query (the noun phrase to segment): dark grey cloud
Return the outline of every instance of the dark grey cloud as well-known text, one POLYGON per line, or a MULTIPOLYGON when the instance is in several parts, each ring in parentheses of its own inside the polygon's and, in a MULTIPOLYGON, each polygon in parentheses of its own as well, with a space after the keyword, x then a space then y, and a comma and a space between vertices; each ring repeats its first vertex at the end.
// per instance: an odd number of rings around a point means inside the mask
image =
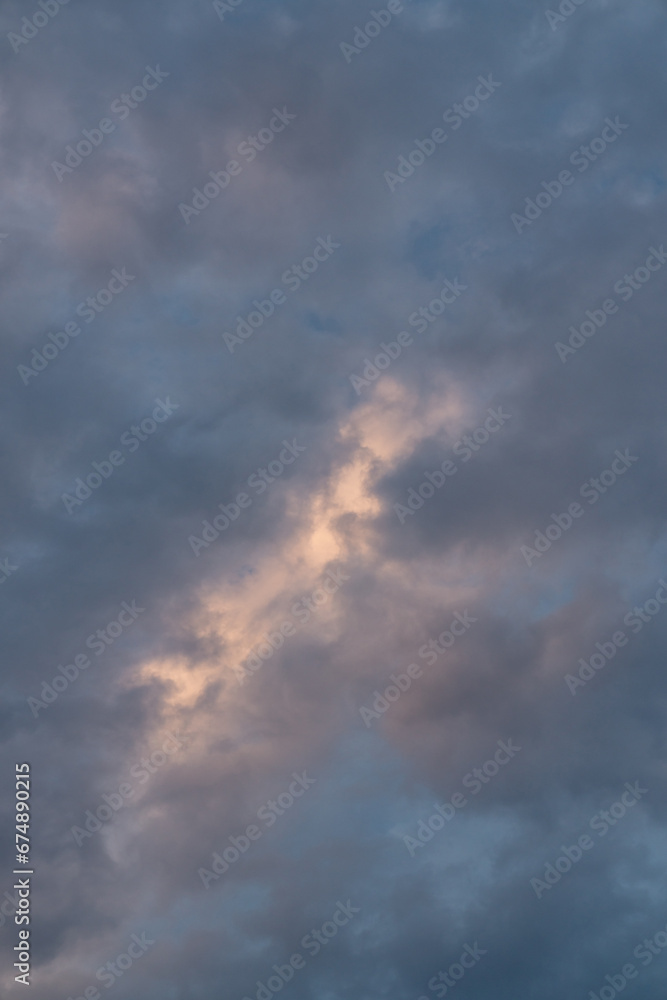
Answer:
MULTIPOLYGON (((12 763, 29 759, 33 773, 33 988, 50 999, 82 996, 104 964, 127 952, 133 934, 155 941, 112 986, 119 999, 249 997, 297 952, 308 958, 284 989, 294 996, 438 996, 430 982, 476 944, 486 952, 460 983, 470 998, 597 994, 634 962, 641 997, 661 996, 661 955, 646 964, 632 951, 664 928, 664 612, 646 613, 640 630, 623 619, 655 596, 664 569, 663 270, 638 275, 631 296, 619 288, 664 240, 662 3, 585 1, 552 30, 543 4, 413 0, 347 62, 341 49, 381 6, 244 0, 221 20, 213 6, 71 0, 15 52, 7 36, 40 7, 7 1, 0 11, 1 230, 3 478, 2 559, 10 561, 0 592, 6 650, 1 714, 7 795, 3 811, 3 903, 12 898, 12 763), (404 841, 494 755, 499 739, 522 747, 413 858, 404 841), (155 769, 101 829, 78 845, 71 833, 162 746, 169 732, 188 736, 187 746, 155 769), (595 844, 539 899, 531 883, 587 830, 595 844), (585 512, 529 567, 520 551, 577 500, 585 512), (262 833, 207 890, 197 872, 255 823, 262 833), (449 458, 457 474, 401 523, 394 508, 449 458), (241 172, 187 225, 179 208, 234 158, 241 172), (61 181, 52 166, 107 116, 117 127, 61 181), (413 662, 422 675, 369 727, 359 713, 413 662), (69 514, 62 497, 118 448, 125 460, 69 514), (573 695, 565 681, 620 629, 629 641, 573 695), (499 406, 512 418, 465 463, 453 448, 499 406), (478 620, 433 666, 419 653, 459 612, 478 620), (350 380, 403 330, 413 342, 358 394, 350 380), (286 298, 232 354, 223 338, 277 289, 286 298), (510 219, 568 168, 575 179, 519 233, 510 219), (391 191, 384 177, 440 126, 448 138, 391 191), (619 309, 563 363, 556 349, 611 297, 619 309), (602 837, 589 824, 636 781, 649 791, 602 837), (124 268, 134 279, 88 324, 77 307, 124 268), (579 490, 611 465, 617 449, 639 457, 592 505, 579 490), (447 278, 469 288, 423 331, 409 318, 439 295, 447 278), (302 941, 349 901, 361 910, 311 957, 302 941), (305 771, 317 782, 268 826, 257 814, 305 771), (92 662, 35 716, 29 705, 78 654, 92 662), (169 76, 125 117, 110 108, 157 66, 169 76), (97 657, 93 637, 133 601, 145 610, 97 657), (270 124, 276 108, 297 116, 251 160, 238 146, 270 124), (457 126, 442 117, 490 75, 500 86, 457 126), (121 437, 151 415, 159 398, 179 407, 132 451, 121 437), (576 151, 602 134, 608 118, 628 126, 581 172, 576 151), (189 540, 219 515, 222 503, 230 521, 196 556, 189 540), (235 670, 273 636, 276 647, 242 686, 235 670), (288 440, 306 449, 277 476, 268 471, 288 440), (321 240, 341 244, 309 274, 304 263, 321 240), (333 594, 317 599, 328 570, 349 576, 333 594), (22 379, 19 369, 52 344, 42 371, 22 379), (58 334, 75 321, 82 330, 64 346, 58 334), (229 517, 243 491, 252 502, 229 517), (265 490, 248 482, 266 468, 265 490)), ((5 906, 0 941, 9 958, 17 931, 5 906)), ((19 995, 8 961, 3 976, 7 996, 19 995)))

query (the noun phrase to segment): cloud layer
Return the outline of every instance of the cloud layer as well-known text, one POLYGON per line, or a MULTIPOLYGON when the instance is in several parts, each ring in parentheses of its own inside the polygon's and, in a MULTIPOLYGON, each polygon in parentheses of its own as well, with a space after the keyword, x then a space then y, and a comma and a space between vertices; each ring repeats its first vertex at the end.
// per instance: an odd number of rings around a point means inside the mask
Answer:
MULTIPOLYGON (((32 764, 32 989, 48 1000, 112 995, 120 1000, 266 1000, 283 990, 296 999, 441 997, 455 987, 473 1000, 611 996, 622 978, 648 1000, 662 998, 665 863, 665 568, 664 379, 665 181, 663 159, 665 6, 656 0, 541 3, 423 0, 376 6, 284 0, 186 4, 120 0, 27 6, 10 0, 0 10, 0 93, 3 479, 2 622, 6 645, 1 704, 3 774, 18 760, 32 764)), ((2 995, 22 996, 13 972, 13 800, 3 806, 2 995)))

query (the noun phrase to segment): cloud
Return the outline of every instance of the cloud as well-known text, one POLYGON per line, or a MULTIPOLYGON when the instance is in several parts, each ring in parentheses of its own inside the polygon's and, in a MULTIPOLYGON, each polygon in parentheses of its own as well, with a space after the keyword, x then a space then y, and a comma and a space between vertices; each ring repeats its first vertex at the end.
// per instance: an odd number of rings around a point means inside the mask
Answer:
MULTIPOLYGON (((291 996, 438 996, 429 982, 477 942, 487 953, 464 979, 469 997, 586 995, 617 974, 639 940, 663 928, 664 618, 656 614, 574 698, 565 679, 655 594, 664 571, 663 377, 665 355, 661 273, 655 273, 564 365, 555 350, 664 240, 665 191, 661 153, 664 8, 653 0, 626 5, 588 0, 552 32, 545 6, 412 0, 348 63, 340 51, 368 15, 355 3, 244 0, 221 20, 213 6, 99 0, 91 5, 67 4, 16 53, 7 38, 34 9, 9 2, 0 17, 6 50, 0 75, 2 324, 3 524, 0 558, 17 567, 0 582, 5 659, 0 710, 6 775, 15 761, 30 761, 33 780, 32 983, 41 996, 75 998, 104 983, 95 974, 143 935, 156 942, 113 983, 116 997, 249 997, 349 900, 361 910, 289 982, 291 996), (539 900, 529 883, 621 795, 627 781, 649 789, 637 806, 539 900), (514 740, 523 750, 412 858, 403 841, 493 755, 499 740, 514 740), (189 734, 187 751, 169 758, 95 836, 77 846, 70 832, 173 733, 189 734), (197 873, 304 771, 318 779, 206 892, 197 873), (170 76, 61 182, 50 167, 157 64, 170 76), (147 611, 36 719, 27 703, 133 600, 147 611), (70 515, 62 497, 167 397, 180 408, 70 515), (502 85, 392 192, 383 177, 490 73, 502 85), (424 673, 369 730, 358 712, 414 661, 424 673), (187 227, 178 207, 236 156, 244 167, 187 227), (510 219, 567 168, 576 179, 519 234, 510 219), (575 501, 585 512, 528 567, 521 552, 575 501), (278 288, 287 297, 232 354, 223 338, 278 288), (123 268, 137 278, 88 324, 76 309, 123 268), (18 369, 77 318, 82 331, 25 385, 18 369), (188 540, 245 492, 253 499, 197 557, 188 540), (349 380, 403 331, 413 341, 357 394, 349 380), (458 471, 401 522, 394 509, 449 459, 458 471), (582 170, 569 158, 618 116, 629 129, 582 170), (640 459, 591 504, 580 489, 610 466, 618 449, 640 459), (478 621, 432 665, 421 652, 458 614, 478 621), (238 150, 284 107, 297 117, 254 157, 238 150), (458 447, 498 406, 512 418, 465 460, 458 447), (437 301, 447 279, 469 289, 424 327, 418 311, 437 301), (287 440, 306 449, 277 476, 269 472, 287 440), (321 240, 341 245, 314 270, 304 264, 321 240), (239 684, 239 668, 250 661, 262 664, 239 684), (267 489, 248 483, 263 468, 267 489)), ((2 948, 13 948, 10 799, 3 812, 2 948)), ((641 995, 657 999, 662 982, 657 960, 638 969, 641 995)), ((1 978, 8 998, 21 992, 7 963, 1 978)))

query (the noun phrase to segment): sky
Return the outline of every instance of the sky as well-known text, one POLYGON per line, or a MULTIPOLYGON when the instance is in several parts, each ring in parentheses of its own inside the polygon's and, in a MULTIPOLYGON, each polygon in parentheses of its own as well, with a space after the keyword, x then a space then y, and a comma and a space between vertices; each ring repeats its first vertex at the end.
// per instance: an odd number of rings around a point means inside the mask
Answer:
POLYGON ((374 6, 346 0, 162 0, 0 0, 0 213, 2 488, 0 603, 4 649, 1 677, 0 970, 3 997, 47 1000, 413 1000, 567 1000, 663 999, 666 968, 667 620, 664 291, 667 267, 665 4, 660 0, 381 0, 374 6), (29 983, 17 979, 15 765, 30 764, 29 983))

